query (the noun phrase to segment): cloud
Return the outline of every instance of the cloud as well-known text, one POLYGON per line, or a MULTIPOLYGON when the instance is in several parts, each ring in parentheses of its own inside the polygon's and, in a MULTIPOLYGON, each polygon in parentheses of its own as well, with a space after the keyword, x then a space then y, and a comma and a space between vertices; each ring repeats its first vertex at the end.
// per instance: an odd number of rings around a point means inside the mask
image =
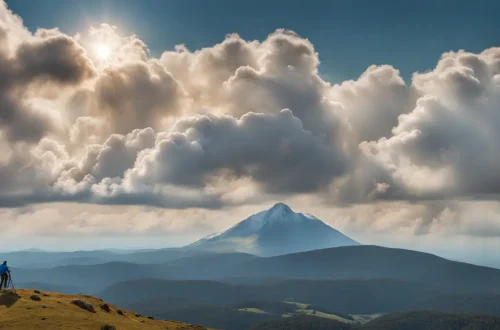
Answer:
POLYGON ((137 35, 123 36, 117 27, 103 24, 73 37, 56 29, 28 32, 21 19, 8 10, 4 1, 0 4, 0 70, 0 135, 4 138, 0 144, 0 206, 7 207, 49 202, 72 201, 84 203, 152 205, 167 208, 201 207, 210 209, 261 202, 263 198, 283 198, 307 195, 321 198, 325 204, 346 206, 384 201, 416 201, 497 198, 500 186, 496 171, 500 162, 498 126, 500 122, 500 49, 492 48, 477 54, 462 51, 445 53, 432 71, 415 73, 410 83, 404 82, 397 69, 389 65, 371 65, 359 78, 333 85, 318 74, 320 55, 309 40, 287 30, 276 30, 263 40, 245 40, 235 34, 228 35, 219 43, 207 48, 192 51, 181 45, 155 59, 137 35), (109 47, 109 58, 100 58, 95 50, 102 45, 109 47))
POLYGON ((152 127, 156 129, 161 128, 161 120, 166 117, 179 115, 183 112, 181 107, 184 94, 182 87, 164 67, 154 61, 147 62, 137 62, 117 67, 107 68, 102 72, 96 81, 94 95, 90 96, 95 98, 95 112, 90 114, 104 118, 111 125, 110 131, 114 133, 128 133, 134 129, 152 127))
MULTIPOLYGON (((175 51, 167 51, 162 54, 160 60, 167 70, 179 81, 189 93, 189 95, 195 102, 208 107, 220 107, 224 106, 226 96, 222 84, 235 74, 237 69, 248 66, 255 68, 258 66, 259 48, 260 43, 256 41, 248 42, 244 40, 236 34, 232 34, 226 37, 224 41, 211 47, 191 52, 183 45, 177 45, 175 51)), ((200 112, 203 109, 195 109, 200 112)))
POLYGON ((2 0, 0 4, 0 43, 2 47, 0 51, 0 74, 2 78, 0 84, 0 134, 12 142, 23 141, 35 143, 48 133, 58 129, 53 125, 51 115, 35 100, 45 96, 40 84, 49 84, 56 88, 76 85, 92 77, 95 73, 92 63, 86 56, 85 50, 72 38, 63 34, 56 30, 39 30, 33 35, 25 29, 20 18, 12 14, 2 0))
POLYGON ((95 73, 92 62, 86 55, 86 51, 72 38, 63 34, 56 30, 41 30, 40 28, 30 42, 24 42, 18 46, 15 54, 15 58, 12 63, 14 70, 13 76, 21 83, 27 83, 35 81, 39 81, 47 83, 74 84, 93 77, 95 73))
POLYGON ((203 187, 213 175, 227 175, 235 177, 250 177, 267 191, 274 192, 308 192, 317 190, 328 181, 344 172, 346 166, 341 152, 333 150, 320 139, 303 129, 302 123, 288 110, 283 110, 277 115, 248 113, 238 120, 229 116, 200 116, 184 118, 177 122, 169 135, 160 134, 157 139, 155 148, 142 152, 135 163, 135 168, 127 173, 127 179, 136 184, 169 183, 183 185, 203 187))
POLYGON ((414 106, 418 94, 412 88, 407 86, 401 77, 399 71, 391 66, 387 65, 378 66, 372 65, 356 80, 345 81, 339 84, 332 86, 329 97, 333 100, 337 101, 341 107, 341 113, 346 118, 349 131, 353 139, 353 143, 358 144, 364 141, 374 141, 384 137, 390 137, 392 129, 398 124, 398 119, 399 115, 410 112, 414 106))
POLYGON ((500 73, 500 48, 493 48, 478 54, 473 54, 462 51, 444 54, 434 71, 422 74, 414 74, 413 85, 422 96, 417 100, 415 108, 410 112, 399 116, 398 125, 393 128, 391 136, 377 141, 362 142, 360 147, 365 155, 390 175, 392 188, 386 192, 396 199, 399 194, 394 194, 394 188, 404 192, 401 198, 452 198, 456 197, 475 198, 496 198, 500 190, 500 182, 496 173, 500 159, 498 142, 500 137, 497 128, 500 123, 500 86, 498 78, 500 73))
POLYGON ((315 192, 336 176, 342 175, 347 168, 342 152, 336 152, 321 139, 304 130, 301 122, 287 109, 277 114, 261 114, 249 113, 239 119, 226 115, 212 115, 184 117, 175 124, 170 133, 156 133, 150 128, 141 130, 137 129, 126 135, 114 134, 103 143, 88 146, 80 162, 70 158, 65 147, 52 140, 44 139, 38 146, 25 153, 16 154, 20 159, 15 162, 15 158, 10 159, 11 165, 3 168, 5 181, 10 180, 9 189, 3 192, 2 199, 4 203, 22 203, 49 200, 69 200, 115 204, 147 204, 170 207, 202 206, 219 208, 229 190, 220 190, 219 181, 214 178, 222 177, 228 180, 248 178, 264 191, 271 193, 298 193, 315 192), (17 183, 25 182, 27 190, 30 182, 33 188, 31 192, 15 189, 17 183), (19 163, 26 165, 20 170, 19 163))
POLYGON ((149 50, 146 44, 135 35, 124 37, 120 35, 116 26, 112 26, 104 23, 96 27, 90 27, 88 37, 83 41, 89 49, 89 51, 97 65, 105 67, 111 63, 115 65, 123 64, 128 62, 143 61, 143 62, 147 60, 149 54, 149 50), (103 45, 109 49, 109 55, 105 58, 99 58, 98 51, 103 45))

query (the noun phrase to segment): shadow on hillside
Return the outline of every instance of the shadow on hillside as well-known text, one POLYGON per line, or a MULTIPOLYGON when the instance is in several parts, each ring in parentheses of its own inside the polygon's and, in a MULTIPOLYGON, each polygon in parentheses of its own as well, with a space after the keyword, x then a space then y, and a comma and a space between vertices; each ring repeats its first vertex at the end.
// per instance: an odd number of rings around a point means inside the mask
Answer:
POLYGON ((20 297, 20 296, 12 292, 3 292, 1 293, 0 294, 0 306, 4 306, 8 308, 14 305, 20 297))

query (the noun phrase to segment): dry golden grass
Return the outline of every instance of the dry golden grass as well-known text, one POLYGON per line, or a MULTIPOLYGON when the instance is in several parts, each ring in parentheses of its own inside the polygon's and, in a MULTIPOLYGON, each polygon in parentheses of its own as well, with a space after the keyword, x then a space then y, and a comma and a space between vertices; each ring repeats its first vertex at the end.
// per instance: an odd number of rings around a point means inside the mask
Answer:
POLYGON ((112 309, 109 313, 101 309, 100 305, 104 303, 99 299, 85 295, 70 295, 48 292, 37 294, 42 301, 34 301, 29 298, 36 293, 32 290, 17 290, 17 296, 13 293, 0 290, 0 330, 51 330, 64 329, 99 330, 103 324, 113 325, 118 330, 201 330, 206 328, 202 326, 191 325, 174 321, 151 320, 144 316, 137 318, 133 312, 123 310, 124 315, 118 315, 116 306, 108 305, 112 309), (82 300, 93 305, 96 313, 90 312, 70 303, 75 299, 82 300))

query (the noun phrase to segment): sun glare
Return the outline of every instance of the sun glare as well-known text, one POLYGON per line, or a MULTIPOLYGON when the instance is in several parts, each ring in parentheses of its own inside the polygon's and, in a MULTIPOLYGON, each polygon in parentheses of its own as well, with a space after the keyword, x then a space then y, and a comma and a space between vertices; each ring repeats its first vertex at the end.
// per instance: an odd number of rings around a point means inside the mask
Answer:
POLYGON ((103 44, 98 44, 100 45, 96 45, 96 55, 101 59, 107 59, 111 54, 111 49, 107 46, 103 44))

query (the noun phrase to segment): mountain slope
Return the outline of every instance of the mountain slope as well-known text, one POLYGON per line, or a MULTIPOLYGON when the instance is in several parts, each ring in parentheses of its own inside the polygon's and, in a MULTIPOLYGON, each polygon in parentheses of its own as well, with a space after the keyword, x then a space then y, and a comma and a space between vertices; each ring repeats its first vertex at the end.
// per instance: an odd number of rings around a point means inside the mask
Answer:
POLYGON ((159 264, 143 264, 119 262, 112 262, 94 265, 74 265, 34 269, 13 269, 14 278, 19 288, 40 288, 45 290, 69 293, 94 293, 115 282, 135 279, 150 278, 191 279, 220 279, 230 274, 232 270, 245 262, 259 257, 243 253, 205 253, 186 257, 159 264))
POLYGON ((311 316, 298 316, 265 322, 251 329, 254 330, 280 330, 284 329, 291 330, 420 330, 424 329, 429 330, 496 330, 500 329, 500 318, 491 316, 468 314, 452 314, 422 311, 424 312, 417 312, 394 313, 382 316, 374 320, 362 325, 353 325, 311 316))
POLYGON ((47 268, 70 265, 89 265, 112 262, 123 262, 143 264, 152 264, 163 263, 185 257, 210 254, 210 252, 198 250, 178 248, 167 248, 161 249, 116 252, 107 250, 82 251, 68 252, 54 252, 32 251, 26 251, 3 253, 2 256, 3 260, 8 260, 10 267, 27 269, 30 268, 47 268))
POLYGON ((397 280, 418 282, 433 286, 440 289, 454 292, 477 293, 500 293, 500 270, 492 268, 452 261, 430 254, 410 250, 386 248, 375 246, 347 246, 272 257, 249 260, 235 270, 238 274, 250 277, 280 277, 318 279, 379 279, 388 278, 397 280))
POLYGON ((0 329, 5 330, 34 329, 42 330, 63 329, 99 329, 106 324, 112 325, 117 329, 140 330, 161 330, 201 330, 207 328, 174 321, 167 321, 153 320, 146 317, 138 316, 135 313, 123 310, 123 315, 118 314, 118 308, 109 304, 110 312, 105 311, 99 307, 103 302, 99 299, 89 296, 77 295, 65 295, 56 293, 36 294, 41 300, 36 302, 29 297, 36 293, 30 290, 18 290, 16 295, 10 292, 0 291, 0 329), (75 298, 93 305, 95 313, 83 309, 71 303, 75 298))
POLYGON ((182 258, 165 263, 168 268, 168 279, 174 279, 191 280, 198 279, 200 280, 205 279, 207 280, 224 278, 233 271, 233 269, 237 268, 246 261, 257 259, 258 257, 254 255, 243 253, 221 253, 217 254, 205 255, 182 258))
POLYGON ((52 285, 67 286, 79 289, 80 292, 91 293, 96 292, 114 282, 132 279, 147 278, 156 277, 161 278, 165 278, 169 269, 166 264, 148 265, 141 265, 133 263, 117 262, 94 265, 79 265, 63 266, 51 268, 35 269, 13 269, 16 282, 20 283, 33 282, 41 282, 47 285, 52 285))
POLYGON ((430 254, 407 250, 364 245, 332 248, 264 258, 242 253, 228 253, 189 257, 183 258, 163 264, 141 265, 130 263, 112 263, 96 265, 58 267, 39 270, 21 269, 13 269, 15 283, 42 282, 48 285, 55 285, 79 288, 79 292, 94 293, 115 282, 128 280, 149 278, 230 280, 242 283, 264 283, 274 279, 311 279, 315 280, 336 279, 393 279, 401 281, 419 282, 452 293, 500 293, 500 270, 496 269, 447 260, 430 254))
MULTIPOLYGON (((410 309, 417 303, 421 301, 427 301, 441 292, 431 287, 417 283, 387 280, 339 280, 333 281, 289 280, 273 284, 253 285, 236 285, 213 281, 179 281, 144 279, 115 283, 101 292, 99 296, 110 302, 126 306, 153 298, 164 297, 175 297, 179 299, 189 299, 192 303, 214 305, 231 305, 246 301, 264 300, 271 301, 281 301, 289 299, 303 303, 321 306, 329 310, 345 313, 366 314, 370 313, 406 310, 410 309)), ((158 309, 158 303, 150 304, 145 303, 142 308, 149 310, 153 313, 158 309)), ((173 303, 165 299, 166 308, 172 308, 173 303)))
POLYGON ((365 324, 360 328, 363 330, 418 330, 422 329, 431 330, 441 330, 445 329, 462 330, 496 330, 500 329, 500 318, 492 316, 469 314, 456 314, 427 311, 418 311, 416 312, 392 313, 378 318, 365 324))
POLYGON ((326 330, 360 330, 360 327, 344 323, 336 320, 332 320, 313 316, 303 315, 298 316, 288 317, 265 322, 264 322, 250 329, 253 330, 326 330))
POLYGON ((305 305, 311 305, 307 308, 328 314, 360 314, 364 315, 419 310, 423 311, 432 310, 456 312, 479 313, 500 316, 500 295, 490 295, 464 294, 457 296, 420 283, 388 280, 289 280, 270 284, 252 285, 239 285, 210 281, 175 281, 150 279, 129 281, 113 284, 99 295, 107 300, 154 317, 180 320, 192 323, 199 323, 218 328, 223 328, 229 324, 234 325, 235 320, 252 322, 258 318, 242 314, 241 309, 259 309, 268 315, 288 313, 278 305, 283 301, 291 301, 305 305), (234 309, 229 315, 229 308, 234 309))
POLYGON ((251 216, 221 234, 212 234, 188 246, 190 248, 213 250, 234 250, 251 253, 263 256, 271 256, 341 246, 358 245, 359 243, 344 235, 315 217, 293 212, 286 204, 278 203, 271 208, 251 216))

